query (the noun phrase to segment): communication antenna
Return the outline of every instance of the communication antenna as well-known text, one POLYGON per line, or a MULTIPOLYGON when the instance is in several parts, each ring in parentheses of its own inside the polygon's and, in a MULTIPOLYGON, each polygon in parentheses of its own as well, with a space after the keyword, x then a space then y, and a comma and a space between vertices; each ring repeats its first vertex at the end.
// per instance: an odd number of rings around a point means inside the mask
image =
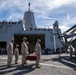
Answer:
POLYGON ((28 3, 29 9, 30 12, 30 2, 28 3))

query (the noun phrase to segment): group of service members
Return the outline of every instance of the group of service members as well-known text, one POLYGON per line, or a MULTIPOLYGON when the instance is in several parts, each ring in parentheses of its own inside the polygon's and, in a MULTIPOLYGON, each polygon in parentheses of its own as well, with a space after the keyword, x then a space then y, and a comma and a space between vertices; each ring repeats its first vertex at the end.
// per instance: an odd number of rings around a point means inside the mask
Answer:
MULTIPOLYGON (((7 63, 7 68, 11 67, 11 65, 13 54, 14 53, 15 57, 15 64, 19 64, 18 63, 19 49, 18 51, 19 44, 18 46, 17 44, 15 50, 13 50, 13 43, 14 39, 12 38, 11 38, 9 43, 7 47, 7 52, 8 56, 7 63), (13 52, 13 51, 14 51, 14 52, 13 52)), ((25 37, 23 37, 23 42, 21 43, 21 47, 22 61, 22 66, 23 68, 26 64, 27 66, 26 56, 29 55, 28 48, 28 43, 30 42, 27 42, 27 38, 25 37)), ((39 63, 40 59, 41 49, 41 45, 40 44, 41 40, 39 39, 38 38, 35 46, 35 55, 37 56, 36 63, 36 68, 40 68, 41 66, 39 63)))

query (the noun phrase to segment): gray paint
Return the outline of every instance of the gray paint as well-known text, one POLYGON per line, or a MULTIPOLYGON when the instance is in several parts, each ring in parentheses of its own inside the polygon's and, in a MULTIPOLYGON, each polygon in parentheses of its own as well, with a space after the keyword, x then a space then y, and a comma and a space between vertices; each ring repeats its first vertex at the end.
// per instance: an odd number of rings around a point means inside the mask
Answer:
MULTIPOLYGON (((28 12, 25 12, 23 21, 15 22, 17 23, 11 22, 5 22, 3 25, 1 21, 0 23, 0 42, 3 42, 1 41, 6 42, 8 43, 10 39, 10 38, 14 38, 14 34, 44 34, 45 36, 45 48, 47 48, 54 49, 54 45, 53 36, 53 29, 40 28, 37 28, 36 23, 35 25, 34 13, 30 11, 26 11, 28 12), (25 28, 23 26, 23 22, 26 28, 26 30, 22 29, 25 28), (30 29, 31 27, 31 23, 33 25, 32 29, 30 29)), ((58 47, 62 47, 62 45, 59 39, 58 38, 58 34, 55 34, 56 38, 55 37, 56 41, 56 45, 57 49, 58 47)), ((54 29, 57 33, 57 29, 59 32, 60 35, 61 33, 61 32, 59 28, 55 29, 54 29)))

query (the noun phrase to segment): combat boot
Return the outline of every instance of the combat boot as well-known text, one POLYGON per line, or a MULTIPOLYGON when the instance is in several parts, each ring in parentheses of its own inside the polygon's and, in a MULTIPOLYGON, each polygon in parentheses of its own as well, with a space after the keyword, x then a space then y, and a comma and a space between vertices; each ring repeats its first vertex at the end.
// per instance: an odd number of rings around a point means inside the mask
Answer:
POLYGON ((36 64, 36 68, 41 68, 41 65, 40 64, 36 64))

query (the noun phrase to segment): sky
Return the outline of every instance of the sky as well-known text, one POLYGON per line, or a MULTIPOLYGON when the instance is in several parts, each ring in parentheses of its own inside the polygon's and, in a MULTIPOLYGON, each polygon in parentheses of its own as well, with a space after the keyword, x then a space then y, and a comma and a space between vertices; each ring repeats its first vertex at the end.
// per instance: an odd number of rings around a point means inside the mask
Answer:
POLYGON ((33 13, 34 12, 35 19, 37 27, 48 27, 53 28, 53 25, 56 20, 57 20, 59 24, 59 27, 63 33, 65 31, 76 24, 76 0, 0 0, 0 21, 4 20, 11 21, 11 20, 13 21, 17 21, 21 19, 22 20, 23 20, 24 12, 28 11, 28 4, 30 1, 31 5, 30 9, 33 13))

